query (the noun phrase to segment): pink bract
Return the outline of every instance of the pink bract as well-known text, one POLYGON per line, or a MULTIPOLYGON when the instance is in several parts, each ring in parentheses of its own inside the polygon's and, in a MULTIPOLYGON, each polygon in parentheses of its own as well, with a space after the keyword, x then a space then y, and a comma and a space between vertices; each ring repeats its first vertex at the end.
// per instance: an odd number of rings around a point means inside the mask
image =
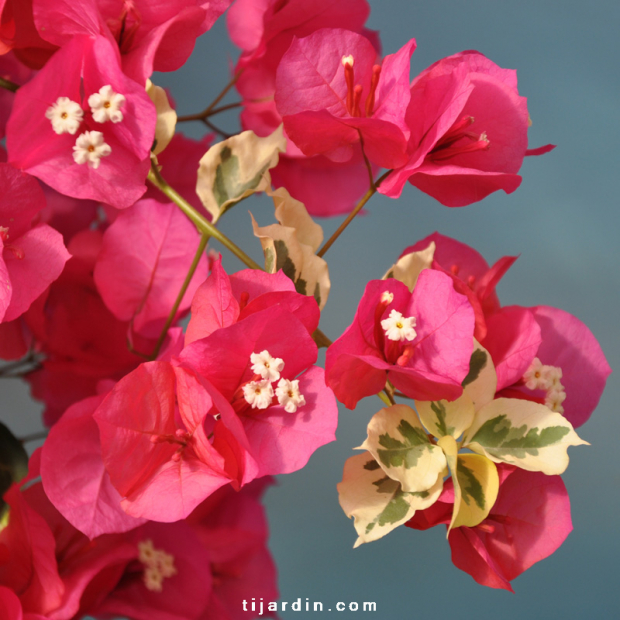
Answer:
POLYGON ((112 485, 102 460, 98 427, 92 415, 105 396, 94 396, 78 403, 69 408, 50 432, 41 452, 41 476, 45 492, 58 511, 76 528, 91 539, 106 533, 121 533, 139 526, 143 521, 129 516, 120 508, 121 497, 112 485))
POLYGON ((181 67, 192 52, 196 38, 210 28, 233 0, 217 0, 209 2, 202 0, 176 0, 154 3, 147 0, 135 0, 123 3, 104 0, 83 0, 76 2, 65 0, 33 0, 35 23, 40 34, 48 41, 59 46, 65 45, 75 35, 104 36, 118 48, 124 73, 143 85, 154 71, 172 71, 181 67))
POLYGON ((415 78, 411 86, 411 99, 406 118, 411 134, 408 146, 408 162, 394 171, 381 185, 379 192, 394 198, 399 197, 407 180, 445 205, 452 207, 464 206, 480 200, 500 188, 509 194, 519 186, 522 178, 517 174, 526 154, 542 154, 553 147, 527 153, 528 114, 526 100, 517 93, 516 72, 501 68, 478 52, 463 52, 438 61, 415 78))
MULTIPOLYGON (((94 271, 95 282, 105 304, 120 321, 130 321, 133 330, 145 337, 157 339, 173 306, 192 263, 200 242, 200 235, 195 227, 175 205, 147 199, 140 201, 122 213, 106 231, 94 271)), ((207 259, 203 252, 194 275, 178 308, 176 319, 180 318, 189 308, 193 295, 208 273, 207 259)))
POLYGON ((462 394, 461 382, 467 374, 473 343, 474 313, 466 297, 456 292, 449 277, 434 270, 422 270, 412 294, 402 282, 391 279, 370 282, 367 286, 353 322, 339 339, 329 347, 326 359, 326 381, 341 402, 351 410, 361 398, 375 394, 382 390, 387 380, 410 397, 421 400, 454 399, 462 394), (416 337, 408 342, 395 342, 387 338, 380 322, 388 318, 392 311, 398 311, 405 317, 416 318, 416 337), (386 292, 393 295, 392 301, 384 302, 382 298, 386 292))
POLYGON ((336 162, 349 161, 363 138, 365 152, 370 161, 382 167, 395 168, 406 162, 406 142, 410 134, 404 117, 410 97, 409 86, 409 62, 416 43, 413 39, 395 54, 385 57, 378 79, 376 72, 377 52, 369 39, 357 33, 339 29, 322 29, 302 39, 295 39, 279 64, 276 77, 275 101, 278 112, 282 117, 287 135, 307 156, 323 154, 336 162), (353 84, 361 86, 360 110, 353 103, 353 84), (345 69, 343 58, 353 57, 352 68, 345 69), (346 71, 351 71, 350 84, 345 76, 346 71))
POLYGON ((70 255, 64 245, 61 235, 49 226, 42 224, 33 226, 37 215, 45 205, 45 198, 36 180, 29 175, 19 171, 7 164, 0 164, 0 321, 12 321, 27 311, 34 300, 41 295, 50 284, 59 277, 70 255))
POLYGON ((293 313, 307 328, 311 335, 318 327, 320 313, 317 305, 313 298, 297 293, 293 282, 281 271, 275 274, 269 274, 256 270, 243 270, 229 277, 221 266, 221 260, 217 260, 213 265, 211 275, 197 290, 192 302, 191 317, 185 336, 186 345, 209 335, 219 328, 228 326, 247 317, 254 313, 272 306, 279 305, 293 313))
POLYGON ((156 115, 154 106, 142 86, 126 77, 121 70, 117 53, 111 43, 103 37, 76 36, 52 57, 43 69, 16 94, 14 109, 7 126, 7 147, 10 163, 34 175, 59 192, 73 197, 97 200, 119 208, 127 208, 146 192, 145 181, 150 165, 150 151, 154 138, 156 115), (89 97, 99 92, 105 86, 111 86, 113 92, 124 96, 121 122, 96 122, 90 112, 89 97), (57 134, 46 114, 62 96, 80 105, 83 111, 83 119, 75 134, 67 133, 57 134), (111 151, 100 158, 98 164, 77 163, 73 156, 76 142, 89 132, 97 132, 111 151), (80 94, 83 80, 84 95, 80 94))
MULTIPOLYGON (((498 497, 488 517, 479 525, 473 528, 461 527, 452 530, 448 538, 452 552, 452 560, 455 566, 468 573, 479 583, 485 586, 513 591, 510 582, 534 564, 548 557, 558 549, 572 530, 569 498, 561 476, 547 476, 538 472, 529 472, 499 464, 500 486, 498 497)), ((447 525, 451 519, 453 496, 452 484, 447 484, 438 502, 428 509, 417 513, 406 525, 415 529, 426 529, 442 523, 447 525)))

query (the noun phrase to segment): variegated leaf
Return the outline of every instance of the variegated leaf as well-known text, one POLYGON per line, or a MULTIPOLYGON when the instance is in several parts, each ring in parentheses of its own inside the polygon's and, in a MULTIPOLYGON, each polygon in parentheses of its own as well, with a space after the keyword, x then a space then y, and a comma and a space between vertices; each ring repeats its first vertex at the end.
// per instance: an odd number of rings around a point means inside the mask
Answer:
POLYGON ((454 401, 415 401, 416 409, 425 428, 433 435, 438 438, 449 435, 457 439, 464 431, 468 429, 473 421, 475 413, 474 406, 472 400, 465 391, 463 395, 454 401))
POLYGON ((494 365, 491 356, 485 348, 477 342, 474 338, 474 349, 470 361, 470 369, 462 384, 464 391, 472 400, 476 411, 492 401, 494 398, 497 386, 497 377, 494 365))
POLYGON ((484 456, 476 454, 460 454, 457 460, 457 473, 456 478, 459 485, 455 484, 455 509, 449 529, 463 526, 474 527, 486 519, 497 498, 499 487, 499 478, 496 466, 493 462, 484 456), (458 510, 457 507, 457 487, 458 486, 458 510))
POLYGON ((325 307, 331 285, 326 261, 315 254, 315 250, 322 240, 322 229, 312 221, 303 204, 287 196, 289 192, 277 190, 273 195, 276 206, 276 215, 281 222, 260 228, 252 216, 254 235, 260 239, 265 257, 265 268, 267 272, 274 273, 281 269, 294 283, 298 293, 314 297, 321 310, 325 307))
POLYGON ((416 510, 422 510, 432 505, 438 498, 443 487, 443 479, 440 477, 432 488, 418 493, 409 493, 402 491, 400 484, 386 475, 382 468, 367 451, 349 458, 345 464, 342 483, 337 484, 340 504, 346 515, 354 520, 354 526, 359 536, 354 547, 379 539, 411 518, 416 510))
POLYGON ((398 404, 381 410, 373 416, 368 425, 368 437, 361 447, 371 453, 389 477, 400 482, 404 492, 416 492, 425 491, 434 485, 447 464, 442 450, 430 441, 414 410, 406 405, 398 404))
POLYGON ((161 153, 167 146, 174 135, 177 119, 177 115, 174 109, 170 106, 167 95, 164 89, 155 85, 147 78, 146 91, 149 97, 155 105, 157 115, 154 144, 152 150, 155 155, 161 153))
POLYGON ((567 452, 569 446, 590 445, 578 437, 570 423, 560 414, 552 411, 544 405, 526 400, 499 398, 490 403, 477 412, 473 422, 464 439, 464 445, 473 451, 485 455, 495 462, 505 462, 529 471, 540 471, 548 475, 562 474, 568 465, 569 459, 567 452))
POLYGON ((268 170, 278 164, 279 153, 285 151, 286 143, 281 125, 272 135, 262 138, 250 131, 243 132, 211 147, 200 161, 196 191, 206 209, 212 214, 214 222, 237 202, 255 192, 270 189, 271 181, 268 170))
POLYGON ((425 250, 410 253, 403 256, 389 269, 383 277, 383 279, 394 278, 406 284, 410 291, 412 291, 417 281, 420 272, 424 269, 430 268, 432 263, 436 246, 432 241, 425 250))

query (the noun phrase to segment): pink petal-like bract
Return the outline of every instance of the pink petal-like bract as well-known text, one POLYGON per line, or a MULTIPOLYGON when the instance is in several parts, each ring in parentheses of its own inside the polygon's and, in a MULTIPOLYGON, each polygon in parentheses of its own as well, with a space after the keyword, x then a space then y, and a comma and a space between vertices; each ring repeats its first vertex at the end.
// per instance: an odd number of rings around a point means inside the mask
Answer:
POLYGON ((402 282, 391 279, 370 282, 367 286, 353 322, 340 338, 329 347, 326 359, 326 380, 340 401, 352 409, 361 398, 377 393, 383 388, 387 379, 408 396, 422 400, 455 399, 462 393, 461 382, 468 372, 473 340, 474 312, 466 297, 456 292, 449 277, 434 270, 422 270, 412 294, 402 282), (396 342, 388 339, 380 321, 386 320, 392 311, 398 311, 406 318, 415 317, 415 338, 409 341, 396 342))
MULTIPOLYGON (((101 249, 95 268, 94 277, 96 285, 106 305, 120 321, 132 321, 133 330, 146 337, 157 338, 173 306, 192 263, 200 242, 200 236, 195 227, 174 204, 145 199, 123 212, 105 232, 101 249)), ((208 268, 206 256, 203 252, 193 277, 177 310, 177 319, 188 310, 194 293, 207 276, 208 268)))
POLYGON ((51 430, 41 452, 41 475, 45 491, 50 500, 64 517, 75 527, 91 539, 106 533, 121 533, 139 526, 143 521, 129 516, 120 508, 121 497, 112 485, 102 460, 98 427, 92 415, 104 397, 95 396, 75 404, 65 412, 60 420, 51 430))

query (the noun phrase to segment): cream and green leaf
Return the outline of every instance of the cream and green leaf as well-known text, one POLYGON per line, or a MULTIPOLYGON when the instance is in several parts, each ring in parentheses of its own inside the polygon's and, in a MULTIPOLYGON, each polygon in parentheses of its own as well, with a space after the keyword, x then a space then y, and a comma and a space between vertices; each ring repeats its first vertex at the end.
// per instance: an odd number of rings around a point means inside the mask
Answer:
POLYGON ((552 411, 544 405, 526 400, 500 398, 492 401, 477 412, 472 425, 468 430, 464 439, 464 446, 475 452, 486 455, 492 461, 509 463, 529 471, 540 471, 548 475, 562 474, 568 465, 569 459, 567 452, 569 446, 590 445, 578 437, 570 423, 560 414, 552 411))
POLYGON ((463 395, 454 401, 415 401, 416 408, 422 422, 426 429, 436 437, 439 438, 449 435, 457 439, 470 426, 473 421, 475 413, 473 402, 467 394, 463 392, 463 395))
POLYGON ((458 445, 452 436, 446 435, 437 442, 445 452, 454 487, 454 504, 452 517, 448 532, 452 529, 461 526, 474 527, 482 522, 487 517, 497 498, 499 487, 499 477, 495 464, 484 456, 476 454, 458 454, 458 445))
POLYGON ((275 132, 264 138, 259 137, 251 131, 245 131, 211 147, 201 159, 198 171, 196 191, 206 209, 211 213, 214 223, 230 208, 239 201, 255 192, 268 190, 271 186, 271 179, 268 170, 277 165, 280 152, 284 152, 286 148, 286 140, 283 135, 283 130, 281 125, 275 132))
POLYGON ((432 241, 427 248, 421 251, 413 252, 407 254, 401 257, 386 273, 382 279, 393 278, 405 283, 411 292, 412 291, 422 270, 431 267, 436 246, 432 241))
POLYGON ((394 405, 383 409, 373 416, 368 426, 368 436, 361 448, 369 451, 378 462, 387 475, 401 484, 403 491, 410 492, 426 491, 434 485, 446 466, 446 459, 441 449, 432 443, 413 409, 406 405, 394 405))
POLYGON ((379 539, 411 518, 417 510, 422 510, 432 505, 438 498, 443 487, 443 480, 440 476, 434 485, 426 491, 412 493, 403 491, 399 482, 390 478, 369 452, 365 452, 349 458, 345 464, 342 481, 337 485, 341 507, 347 516, 354 519, 354 526, 359 536, 354 547, 379 539))
POLYGON ((303 204, 291 197, 284 187, 269 193, 274 200, 276 220, 280 223, 259 227, 252 215, 252 222, 255 236, 259 238, 265 255, 265 268, 267 272, 274 273, 281 269, 294 283, 298 293, 314 297, 321 310, 325 305, 331 287, 327 262, 315 254, 323 239, 322 228, 312 220, 303 204))
POLYGON ((487 350, 474 339, 474 349, 470 361, 469 371, 462 383, 465 392, 471 399, 476 411, 494 399, 497 386, 497 376, 493 362, 491 357, 487 350))

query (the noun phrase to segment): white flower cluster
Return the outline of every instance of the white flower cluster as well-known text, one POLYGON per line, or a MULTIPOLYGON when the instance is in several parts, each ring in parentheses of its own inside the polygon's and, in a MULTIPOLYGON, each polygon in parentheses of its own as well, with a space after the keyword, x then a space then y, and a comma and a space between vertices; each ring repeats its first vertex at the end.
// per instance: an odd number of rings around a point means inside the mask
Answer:
POLYGON ((275 394, 280 405, 289 413, 295 413, 297 408, 306 404, 304 396, 299 391, 299 380, 288 380, 280 377, 280 373, 284 367, 284 361, 280 358, 274 358, 265 350, 259 353, 252 353, 250 357, 253 372, 262 378, 258 381, 251 381, 243 386, 243 394, 246 401, 251 405, 252 409, 265 409, 269 407, 275 394), (274 381, 279 381, 275 390, 272 385, 274 381))
POLYGON ((565 389, 561 382, 562 374, 561 368, 548 365, 543 365, 539 358, 535 357, 530 366, 523 376, 523 380, 527 388, 533 390, 538 389, 546 391, 545 401, 545 405, 553 411, 563 414, 564 410, 562 404, 566 397, 565 389))
POLYGON ((139 554, 138 559, 145 566, 144 577, 144 582, 147 589, 151 591, 161 592, 163 588, 163 582, 165 578, 169 578, 177 574, 177 570, 174 564, 174 557, 162 550, 155 549, 152 540, 149 539, 138 543, 139 554))
MULTIPOLYGON (((45 112, 46 118, 50 120, 54 132, 59 135, 66 133, 74 136, 79 129, 84 117, 84 112, 80 104, 66 97, 59 97, 45 112)), ((127 101, 124 95, 115 92, 110 85, 105 85, 98 92, 89 96, 88 101, 93 119, 96 123, 104 123, 108 121, 115 123, 121 122, 124 117, 120 107, 127 101)), ((104 140, 103 133, 96 131, 85 131, 79 135, 73 148, 73 158, 77 164, 85 164, 94 169, 98 168, 102 158, 110 155, 112 149, 104 140)))

